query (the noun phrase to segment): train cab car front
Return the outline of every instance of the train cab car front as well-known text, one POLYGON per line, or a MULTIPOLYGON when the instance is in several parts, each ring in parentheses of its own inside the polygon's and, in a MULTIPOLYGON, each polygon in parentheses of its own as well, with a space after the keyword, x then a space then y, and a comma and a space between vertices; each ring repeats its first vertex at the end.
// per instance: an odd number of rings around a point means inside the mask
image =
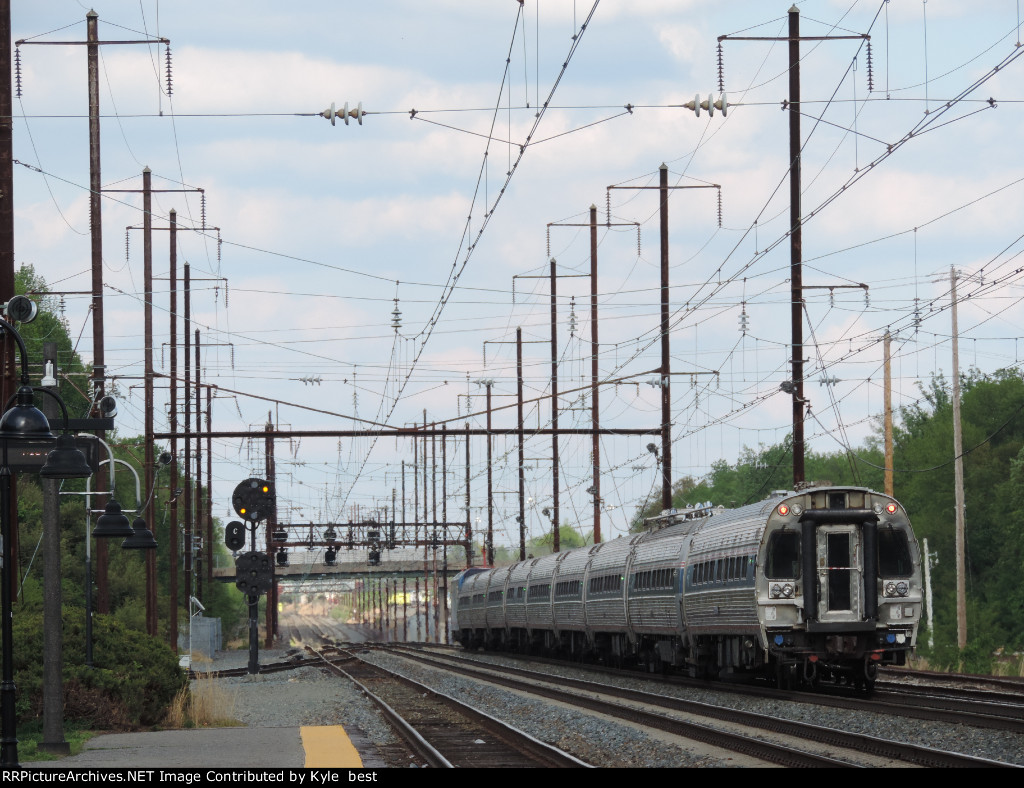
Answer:
POLYGON ((921 604, 920 554, 905 512, 893 498, 861 488, 821 488, 807 490, 779 501, 769 516, 758 557, 758 610, 771 665, 780 684, 836 680, 871 687, 879 664, 902 664, 915 644, 921 604))

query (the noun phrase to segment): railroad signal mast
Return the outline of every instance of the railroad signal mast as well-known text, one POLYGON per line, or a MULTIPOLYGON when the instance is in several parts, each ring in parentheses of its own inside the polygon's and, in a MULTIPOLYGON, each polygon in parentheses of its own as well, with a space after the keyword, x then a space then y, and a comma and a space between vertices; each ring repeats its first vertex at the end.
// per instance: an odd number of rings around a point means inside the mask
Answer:
MULTIPOLYGON (((255 531, 258 523, 272 515, 276 507, 276 494, 272 484, 262 479, 250 478, 237 485, 232 496, 232 505, 237 515, 247 522, 251 535, 251 550, 236 557, 236 586, 246 595, 249 613, 249 658, 248 673, 255 674, 259 673, 258 656, 258 604, 259 596, 273 589, 274 577, 273 562, 268 554, 255 550, 255 531)), ((244 546, 244 523, 232 522, 226 527, 225 544, 235 552, 244 546)))

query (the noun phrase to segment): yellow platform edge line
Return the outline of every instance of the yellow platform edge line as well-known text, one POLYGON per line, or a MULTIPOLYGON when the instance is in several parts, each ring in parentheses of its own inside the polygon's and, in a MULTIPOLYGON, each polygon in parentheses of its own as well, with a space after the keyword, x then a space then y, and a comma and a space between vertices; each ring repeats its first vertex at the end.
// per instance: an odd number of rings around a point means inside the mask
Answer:
POLYGON ((356 749, 342 726, 301 726, 300 734, 305 754, 305 768, 362 768, 363 764, 356 749))

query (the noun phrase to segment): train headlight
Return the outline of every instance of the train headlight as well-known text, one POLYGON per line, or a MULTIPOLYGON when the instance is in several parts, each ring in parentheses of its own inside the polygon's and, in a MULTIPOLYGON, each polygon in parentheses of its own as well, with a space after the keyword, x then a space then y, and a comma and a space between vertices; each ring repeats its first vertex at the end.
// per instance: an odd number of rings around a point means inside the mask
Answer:
POLYGON ((782 503, 777 510, 779 515, 783 516, 787 516, 790 510, 788 505, 782 503))
POLYGON ((782 588, 780 584, 774 582, 770 589, 770 594, 771 598, 778 598, 782 596, 782 588))
POLYGON ((872 507, 875 514, 881 514, 883 510, 882 504, 877 502, 872 507))
POLYGON ((885 508, 887 513, 891 515, 896 513, 898 509, 897 504, 893 503, 889 503, 885 508))
POLYGON ((896 585, 896 593, 900 596, 907 596, 909 592, 909 584, 905 581, 899 581, 896 585))
POLYGON ((791 598, 794 593, 794 588, 791 583, 784 584, 782 589, 782 593, 785 598, 791 598))
POLYGON ((906 642, 906 634, 901 632, 896 634, 896 642, 901 645, 906 642))
POLYGON ((794 516, 798 516, 802 514, 804 508, 799 504, 793 504, 791 511, 794 516))
POLYGON ((896 585, 893 581, 888 581, 885 586, 885 596, 896 596, 896 585))

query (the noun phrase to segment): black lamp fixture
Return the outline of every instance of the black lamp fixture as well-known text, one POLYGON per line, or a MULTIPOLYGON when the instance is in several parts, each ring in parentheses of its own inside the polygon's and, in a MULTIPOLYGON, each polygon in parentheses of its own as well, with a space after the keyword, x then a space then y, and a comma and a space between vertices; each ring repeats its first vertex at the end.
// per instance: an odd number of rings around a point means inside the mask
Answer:
POLYGON ((133 533, 122 542, 121 547, 124 549, 155 549, 158 545, 151 530, 147 526, 145 520, 141 517, 136 517, 133 524, 133 533))
POLYGON ((132 537, 135 532, 127 516, 123 514, 122 507, 118 501, 112 498, 106 503, 104 514, 99 517, 95 527, 92 532, 92 537, 107 538, 125 538, 132 537))
MULTIPOLYGON (((19 347, 21 361, 21 384, 14 398, 15 403, 0 416, 0 447, 2 451, 0 467, 0 539, 2 543, 3 573, 0 579, 0 638, 2 642, 2 680, 0 684, 0 767, 6 770, 19 768, 17 748, 13 646, 13 625, 11 568, 14 560, 11 536, 12 471, 8 463, 8 445, 31 442, 47 445, 52 441, 58 444, 47 456, 46 462, 40 472, 46 478, 85 478, 93 474, 81 451, 74 447, 73 439, 68 433, 60 443, 51 432, 48 419, 33 403, 34 389, 29 383, 27 348, 20 334, 7 320, 0 318, 0 334, 9 334, 19 347)), ((59 395, 45 388, 39 388, 41 392, 55 399, 61 408, 65 433, 69 432, 67 407, 59 395)))
POLYGON ((30 385, 22 384, 16 394, 16 404, 8 409, 0 418, 0 437, 21 441, 55 441, 56 437, 50 430, 49 422, 46 416, 33 404, 34 390, 30 385))
POLYGON ((75 444, 75 439, 71 434, 63 433, 57 437, 56 446, 48 455, 45 463, 39 471, 41 477, 51 479, 89 478, 93 472, 86 459, 85 455, 75 444))

